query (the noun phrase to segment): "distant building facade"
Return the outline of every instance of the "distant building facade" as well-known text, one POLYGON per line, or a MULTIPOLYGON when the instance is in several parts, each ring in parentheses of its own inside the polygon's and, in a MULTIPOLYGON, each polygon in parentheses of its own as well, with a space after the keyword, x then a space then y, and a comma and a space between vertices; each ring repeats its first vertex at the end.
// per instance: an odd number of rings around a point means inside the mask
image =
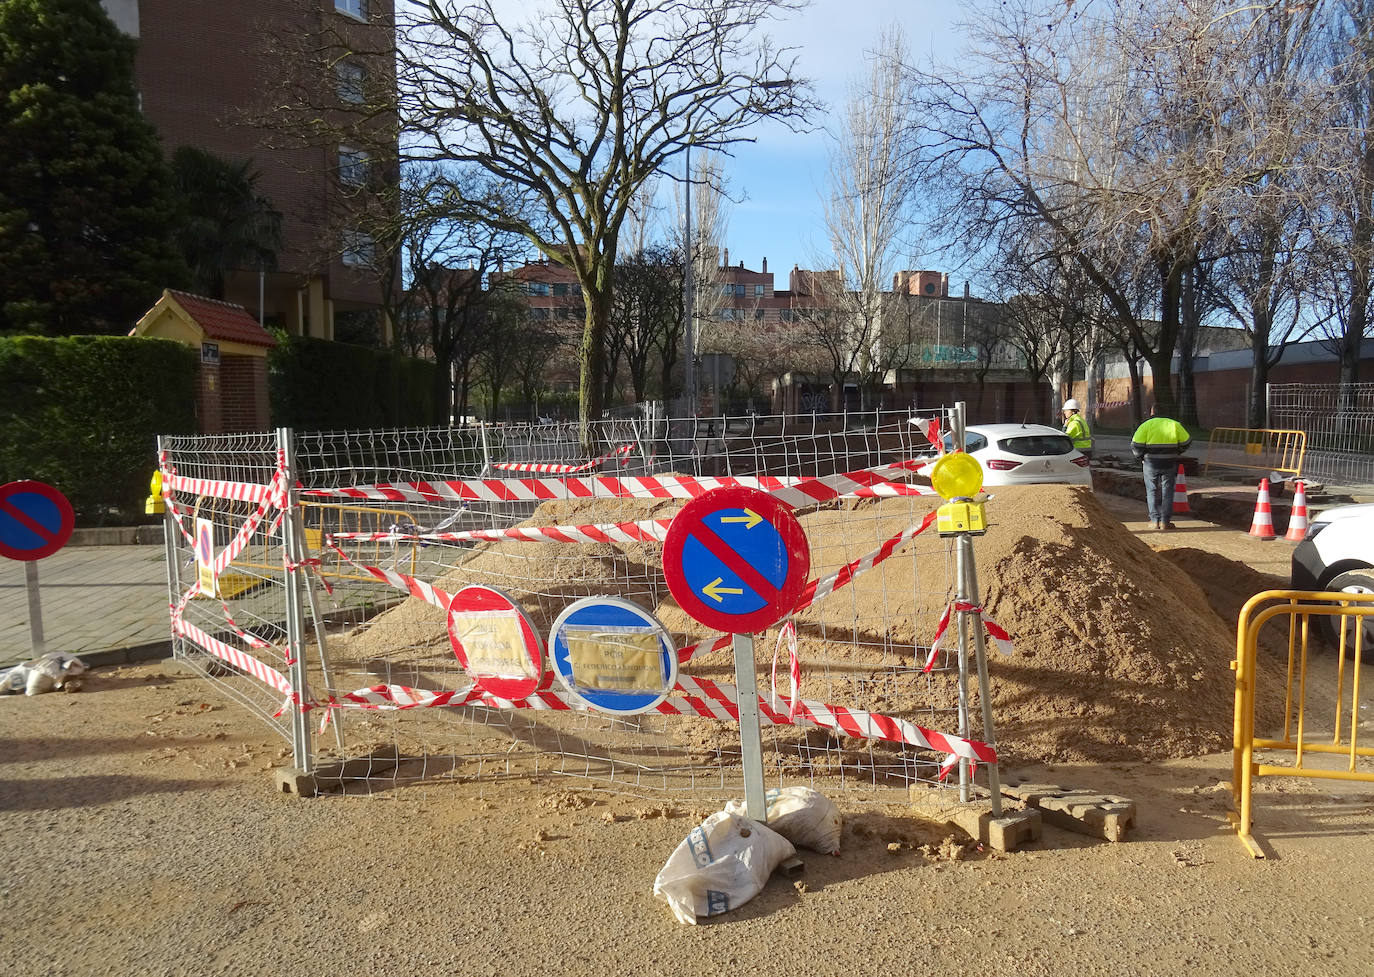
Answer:
MULTIPOLYGON (((225 298, 270 325, 279 325, 294 335, 335 339, 336 323, 346 317, 377 322, 385 334, 388 328, 381 315, 382 280, 377 273, 375 244, 364 231, 348 229, 348 194, 366 179, 369 160, 348 144, 265 148, 262 132, 245 124, 246 116, 263 106, 281 72, 280 55, 274 54, 274 39, 330 34, 358 40, 357 50, 384 50, 390 41, 370 35, 394 31, 394 0, 236 0, 232 4, 210 0, 101 0, 115 25, 138 41, 136 76, 143 111, 159 132, 168 158, 180 145, 192 146, 233 161, 251 160, 260 176, 256 188, 283 214, 283 241, 275 270, 236 269, 228 276, 225 298)), ((391 66, 344 58, 336 67, 336 92, 322 94, 345 103, 361 98, 362 80, 393 79, 391 66)))

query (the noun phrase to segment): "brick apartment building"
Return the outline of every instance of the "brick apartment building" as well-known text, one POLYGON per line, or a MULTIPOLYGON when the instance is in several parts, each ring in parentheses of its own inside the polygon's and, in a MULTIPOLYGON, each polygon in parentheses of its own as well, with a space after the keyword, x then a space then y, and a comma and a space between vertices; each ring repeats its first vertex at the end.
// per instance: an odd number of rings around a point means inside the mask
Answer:
MULTIPOLYGON (((256 187, 283 215, 283 243, 275 271, 237 269, 228 276, 225 300, 294 334, 334 339, 336 322, 348 317, 381 322, 381 284, 372 268, 373 244, 365 234, 347 229, 347 209, 341 187, 361 182, 369 164, 363 153, 345 144, 270 149, 263 145, 264 133, 246 125, 246 115, 263 106, 281 72, 280 57, 273 54, 275 40, 335 32, 344 37, 393 30, 394 0, 141 0, 101 0, 116 25, 138 41, 136 75, 143 111, 159 131, 167 157, 183 144, 235 161, 250 159, 260 176, 256 187)), ((391 78, 392 67, 342 60, 336 68, 337 96, 343 103, 361 99, 363 79, 391 78)))

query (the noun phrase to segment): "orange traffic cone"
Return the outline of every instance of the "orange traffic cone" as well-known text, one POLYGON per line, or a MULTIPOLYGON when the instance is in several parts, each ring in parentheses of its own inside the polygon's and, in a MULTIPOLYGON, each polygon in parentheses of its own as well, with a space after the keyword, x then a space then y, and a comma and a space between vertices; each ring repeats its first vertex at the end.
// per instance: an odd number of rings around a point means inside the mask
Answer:
POLYGON ((1172 511, 1174 515, 1185 514, 1190 514, 1184 465, 1179 464, 1175 486, 1172 511))
POLYGON ((1289 524, 1284 539, 1293 542, 1300 542, 1305 538, 1308 527, 1308 516, 1304 481, 1296 480, 1289 524))
POLYGON ((1259 484, 1256 506, 1249 534, 1265 540, 1274 539, 1276 535, 1273 527, 1268 480, 1264 478, 1259 484))

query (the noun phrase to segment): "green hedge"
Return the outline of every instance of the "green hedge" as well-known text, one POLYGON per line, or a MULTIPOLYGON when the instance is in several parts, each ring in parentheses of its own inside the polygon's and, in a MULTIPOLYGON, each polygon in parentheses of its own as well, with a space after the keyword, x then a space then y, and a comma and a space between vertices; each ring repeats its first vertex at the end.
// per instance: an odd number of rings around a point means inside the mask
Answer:
POLYGON ((156 466, 156 439, 159 434, 194 433, 197 351, 169 340, 103 336, 43 337, 0 337, 0 483, 27 478, 51 483, 71 500, 80 525, 142 521, 149 480, 156 466))
POLYGON ((278 333, 278 346, 269 353, 269 383, 273 424, 302 431, 435 425, 436 421, 433 392, 436 364, 397 356, 389 351, 313 338, 291 337, 278 333))

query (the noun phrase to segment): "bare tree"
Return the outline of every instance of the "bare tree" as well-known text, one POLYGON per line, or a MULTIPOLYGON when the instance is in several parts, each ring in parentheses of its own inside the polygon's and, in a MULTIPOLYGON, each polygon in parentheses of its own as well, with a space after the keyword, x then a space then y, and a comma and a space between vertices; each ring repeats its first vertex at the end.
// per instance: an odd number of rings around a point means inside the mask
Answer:
POLYGON ((949 188, 941 219, 959 230, 958 239, 973 248, 995 237, 996 225, 1016 217, 1036 220, 1054 239, 1056 251, 1082 271, 1150 366, 1161 406, 1173 410, 1172 361, 1182 323, 1185 279, 1200 260, 1219 219, 1220 202, 1263 176, 1284 155, 1287 136, 1247 125, 1246 100, 1257 34, 1284 3, 1236 4, 1219 0, 1151 0, 1062 7, 1012 0, 988 11, 971 28, 976 44, 966 71, 928 70, 913 74, 919 93, 912 112, 927 147, 924 157, 928 185, 949 188), (1143 310, 1134 300, 1141 282, 1152 281, 1155 300, 1143 310))
POLYGON ((1324 176, 1324 199, 1330 220, 1324 225, 1318 242, 1328 270, 1320 278, 1324 286, 1320 298, 1329 313, 1324 317, 1326 342, 1340 358, 1340 382, 1349 385, 1358 381, 1361 346, 1374 324, 1374 3, 1369 0, 1334 0, 1324 6, 1328 70, 1335 95, 1330 116, 1331 138, 1323 153, 1329 164, 1324 176))
POLYGON ((830 135, 832 141, 829 191, 825 209, 826 228, 837 275, 821 278, 826 293, 827 315, 813 320, 836 369, 860 374, 861 408, 869 387, 891 367, 884 353, 904 348, 902 344, 882 342, 881 333, 885 297, 893 276, 900 237, 907 226, 915 182, 906 158, 903 80, 907 54, 901 31, 894 27, 883 32, 876 49, 869 57, 868 73, 863 83, 851 85, 846 105, 830 135))
POLYGON ((678 251, 665 247, 651 247, 636 252, 621 260, 617 269, 617 282, 612 314, 612 331, 623 337, 622 346, 634 398, 638 402, 645 400, 654 353, 663 347, 665 334, 679 335, 683 311, 682 259, 678 251))
POLYGON ((580 413, 584 423, 601 414, 606 339, 620 236, 640 187, 689 145, 719 150, 749 139, 749 128, 764 118, 799 125, 812 105, 806 84, 793 76, 794 60, 759 33, 760 25, 803 6, 794 0, 555 0, 517 27, 500 21, 489 2, 462 6, 448 0, 414 0, 398 17, 398 114, 412 156, 476 165, 509 186, 510 194, 462 200, 464 216, 522 236, 549 258, 574 270, 583 292, 586 317, 579 353, 581 376, 580 413))

